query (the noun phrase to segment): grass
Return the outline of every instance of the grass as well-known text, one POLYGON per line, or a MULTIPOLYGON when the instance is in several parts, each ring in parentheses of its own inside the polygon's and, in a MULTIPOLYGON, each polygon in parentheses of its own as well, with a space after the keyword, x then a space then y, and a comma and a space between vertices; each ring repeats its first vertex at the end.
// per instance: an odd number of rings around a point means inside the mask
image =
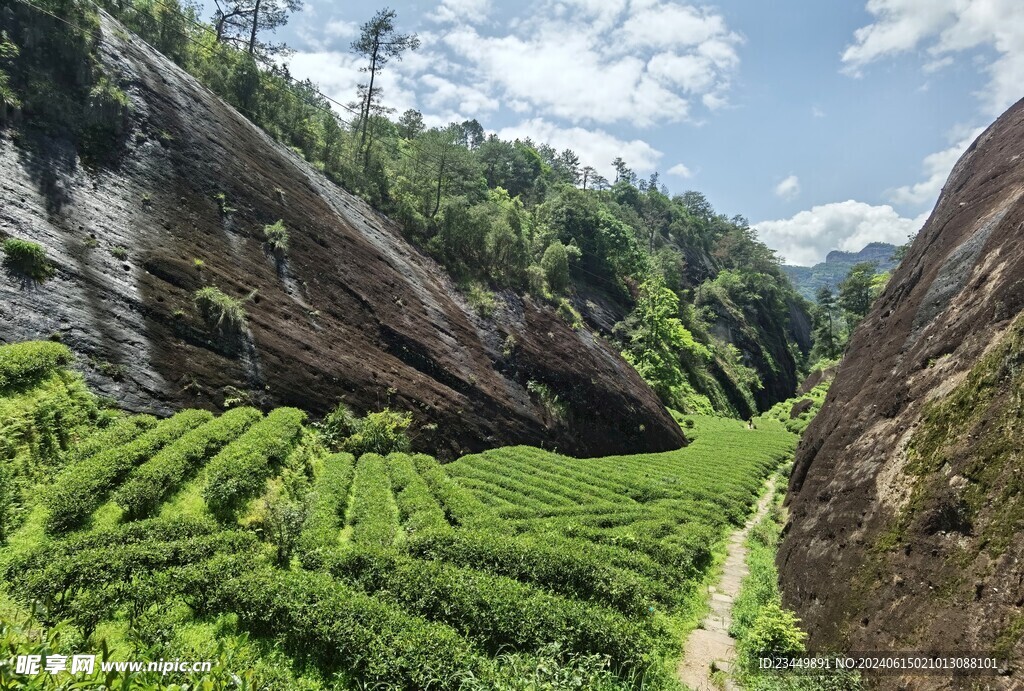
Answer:
POLYGON ((246 327, 247 317, 242 301, 228 295, 215 286, 206 286, 196 291, 194 295, 194 303, 201 317, 208 326, 227 332, 241 332, 246 327))
POLYGON ((273 224, 267 225, 263 227, 264 241, 268 248, 278 255, 282 255, 287 251, 290 237, 289 232, 281 219, 273 224))
POLYGON ((10 270, 36 282, 42 282, 53 276, 54 268, 47 258, 44 248, 39 244, 15 238, 8 238, 0 247, 4 255, 3 264, 10 270))

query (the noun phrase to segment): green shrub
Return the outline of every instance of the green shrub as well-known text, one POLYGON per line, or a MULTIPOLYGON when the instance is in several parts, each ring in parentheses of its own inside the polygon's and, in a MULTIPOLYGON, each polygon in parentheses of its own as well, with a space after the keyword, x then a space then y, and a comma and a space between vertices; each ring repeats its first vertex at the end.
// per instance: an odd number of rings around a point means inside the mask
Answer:
POLYGON ((206 322, 208 326, 230 332, 240 332, 245 328, 247 317, 241 301, 224 293, 218 288, 214 286, 206 286, 196 291, 194 297, 194 303, 202 319, 206 322))
POLYGON ((646 615, 655 601, 655 589, 650 583, 633 573, 608 564, 591 544, 581 540, 562 540, 553 545, 525 537, 511 536, 498 533, 461 530, 428 534, 410 539, 403 548, 413 556, 486 571, 536 585, 566 596, 597 602, 632 615, 646 615))
POLYGON ((126 444, 137 438, 141 434, 153 428, 158 422, 155 417, 148 415, 123 416, 111 422, 107 427, 97 430, 70 449, 66 455, 66 463, 72 464, 108 449, 126 444))
POLYGON ((387 458, 393 488, 402 526, 407 534, 416 534, 432 530, 447 530, 449 526, 444 511, 433 497, 427 484, 418 473, 411 458, 404 454, 392 454, 387 458))
POLYGON ((49 481, 61 466, 68 451, 81 437, 90 433, 100 416, 96 398, 87 388, 80 375, 63 370, 57 370, 33 386, 5 396, 0 393, 0 462, 8 481, 8 526, 13 527, 27 511, 38 492, 36 485, 43 481, 49 481))
POLYGON ((488 318, 492 316, 496 308, 496 300, 493 292, 489 290, 482 284, 474 282, 470 285, 466 294, 467 301, 472 309, 481 317, 488 318))
POLYGON ((281 219, 273 224, 267 225, 263 227, 264 240, 267 246, 278 255, 282 255, 288 250, 289 232, 281 219))
POLYGON ((413 463, 435 498, 442 507, 449 523, 461 526, 485 524, 493 521, 494 517, 484 504, 468 490, 460 485, 449 476, 436 460, 428 456, 420 454, 413 456, 413 463))
POLYGON ((44 248, 37 243, 13 238, 6 239, 2 246, 4 257, 3 263, 9 269, 35 281, 41 282, 51 277, 55 271, 46 256, 44 248))
POLYGON ((386 460, 377 454, 367 453, 359 459, 356 470, 349 518, 353 528, 352 539, 358 545, 377 547, 390 547, 394 541, 398 528, 399 518, 388 473, 388 465, 386 460))
POLYGON ((382 411, 369 413, 357 422, 355 432, 342 444, 342 450, 359 457, 367 453, 386 455, 390 453, 408 451, 411 443, 406 431, 412 422, 412 416, 407 413, 400 413, 386 408, 382 411))
POLYGON ((359 420, 348 407, 340 403, 334 410, 326 415, 316 426, 322 437, 324 444, 332 449, 340 449, 346 440, 356 432, 359 420))
POLYGON ((50 512, 47 521, 47 530, 52 533, 61 533, 81 525, 106 497, 108 492, 134 467, 150 458, 158 451, 187 432, 212 419, 212 414, 201 410, 185 410, 157 424, 154 428, 128 444, 106 450, 72 465, 67 466, 57 479, 45 501, 50 512))
POLYGON ((323 551, 337 546, 348 503, 348 495, 354 473, 354 457, 350 454, 333 454, 323 459, 321 468, 314 482, 312 510, 304 528, 299 547, 304 552, 303 559, 313 559, 323 551))
POLYGON ((367 593, 381 592, 407 609, 427 618, 444 620, 480 643, 492 654, 505 648, 533 650, 552 643, 559 643, 571 652, 607 654, 616 668, 635 668, 646 664, 656 645, 648 630, 629 621, 620 614, 603 608, 553 595, 514 580, 440 562, 419 560, 376 550, 356 549, 338 553, 326 563, 332 575, 351 581, 367 593))
POLYGON ((56 369, 69 365, 74 360, 70 350, 62 344, 49 341, 29 341, 8 345, 0 346, 0 391, 14 387, 23 387, 38 382, 56 369))
POLYGON ((137 518, 150 515, 164 498, 176 488, 192 471, 213 454, 237 437, 261 417, 261 412, 251 408, 236 408, 188 433, 159 452, 151 459, 134 470, 125 483, 113 496, 113 500, 123 508, 128 517, 137 518))
POLYGON ((569 254, 565 246, 560 241, 556 240, 548 246, 543 255, 541 265, 549 290, 556 295, 564 294, 570 283, 569 263, 569 254))
POLYGON ((173 567, 194 563, 222 554, 253 553, 258 539, 250 532, 222 531, 212 534, 191 536, 172 540, 145 540, 112 548, 108 545, 55 555, 20 575, 14 590, 22 599, 55 602, 50 615, 72 618, 82 623, 92 625, 127 606, 144 609, 161 593, 161 579, 154 582, 144 576, 173 567))
POLYGON ((283 463, 295 445, 302 431, 302 425, 305 415, 302 411, 292 408, 277 408, 223 450, 208 464, 206 481, 203 496, 212 512, 222 520, 227 521, 232 520, 244 501, 258 493, 264 486, 274 467, 283 463))
POLYGON ((456 689, 461 687, 463 679, 474 676, 483 662, 472 646, 449 626, 412 616, 397 607, 353 590, 322 573, 278 571, 237 560, 220 562, 216 571, 204 573, 199 569, 197 578, 208 584, 194 599, 198 612, 236 612, 241 624, 256 636, 274 638, 282 643, 286 651, 299 660, 311 662, 328 671, 342 669, 366 688, 419 689, 456 689), (223 570, 237 574, 226 579, 222 574, 223 570))
POLYGON ((366 453, 375 453, 381 455, 408 451, 411 443, 406 431, 413 421, 410 414, 393 411, 388 408, 378 412, 369 413, 363 419, 355 415, 344 404, 340 404, 317 425, 325 444, 330 448, 350 453, 357 458, 366 453))
POLYGON ((783 608, 774 601, 764 606, 759 613, 749 633, 742 642, 739 652, 748 668, 755 666, 758 658, 763 657, 796 655, 806 651, 804 643, 808 635, 799 628, 799 621, 793 612, 783 608))

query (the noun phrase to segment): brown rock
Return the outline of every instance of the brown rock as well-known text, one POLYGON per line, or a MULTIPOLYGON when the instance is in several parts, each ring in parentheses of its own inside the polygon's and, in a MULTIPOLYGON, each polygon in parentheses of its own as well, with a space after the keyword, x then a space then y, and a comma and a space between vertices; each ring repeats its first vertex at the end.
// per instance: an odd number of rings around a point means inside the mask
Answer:
POLYGON ((0 342, 47 337, 56 333, 86 361, 120 365, 124 380, 114 382, 99 369, 86 368, 91 384, 129 410, 165 413, 185 405, 218 408, 235 388, 261 406, 294 405, 322 414, 342 399, 358 412, 389 406, 412 411, 418 423, 415 446, 446 456, 511 443, 539 445, 582 456, 672 449, 684 444, 684 436, 650 389, 608 343, 586 331, 574 331, 547 306, 509 294, 500 295, 492 318, 477 317, 439 265, 404 240, 400 227, 325 178, 293 152, 280 145, 174 65, 138 40, 123 41, 112 20, 103 18, 102 63, 132 100, 131 121, 123 155, 109 168, 86 171, 62 142, 43 139, 30 152, 0 140, 0 233, 42 243, 59 274, 41 286, 26 285, 15 276, 0 276, 0 342), (197 319, 192 292, 202 285, 214 285, 245 302, 249 326, 240 337, 224 337, 197 319), (275 256, 264 248, 262 228, 281 218, 291 233, 287 254, 275 256), (526 387, 536 381, 556 395, 565 412, 557 415, 526 387), (118 245, 127 249, 127 260, 115 260, 109 252, 118 245), (234 212, 222 215, 216 196, 222 194, 234 212))

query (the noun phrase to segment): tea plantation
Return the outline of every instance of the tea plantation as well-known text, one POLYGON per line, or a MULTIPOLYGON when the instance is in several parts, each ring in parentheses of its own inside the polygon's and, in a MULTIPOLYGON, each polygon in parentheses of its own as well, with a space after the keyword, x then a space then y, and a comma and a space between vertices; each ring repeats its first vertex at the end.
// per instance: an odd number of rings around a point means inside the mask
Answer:
POLYGON ((692 443, 677 452, 580 460, 529 447, 501 448, 442 465, 427 455, 330 454, 302 411, 284 408, 266 413, 242 406, 219 415, 188 409, 164 420, 106 410, 67 367, 71 355, 57 343, 29 343, 0 347, 0 677, 0 687, 56 688, 71 676, 20 677, 3 661, 14 654, 68 654, 91 651, 111 659, 214 660, 213 672, 175 678, 142 672, 108 678, 109 688, 186 688, 363 689, 677 688, 672 671, 685 637, 702 613, 704 589, 726 535, 744 522, 766 479, 792 452, 798 438, 769 416, 755 425, 723 418, 680 418, 692 443))

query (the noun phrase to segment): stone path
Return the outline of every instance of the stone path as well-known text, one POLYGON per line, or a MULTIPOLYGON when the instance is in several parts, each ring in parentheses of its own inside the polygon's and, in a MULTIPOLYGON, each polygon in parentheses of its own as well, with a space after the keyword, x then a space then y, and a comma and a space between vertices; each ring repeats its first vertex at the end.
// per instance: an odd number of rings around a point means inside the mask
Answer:
MULTIPOLYGON (((738 595, 743 578, 748 574, 746 538, 751 528, 767 514, 775 491, 775 476, 769 480, 753 515, 742 529, 735 532, 729 539, 722 575, 716 585, 711 587, 710 611, 703 622, 703 628, 695 629, 691 634, 686 644, 684 656, 679 665, 677 672, 680 681, 693 691, 708 691, 720 689, 711 682, 711 673, 716 670, 723 670, 728 673, 735 658, 735 640, 728 636, 733 600, 738 595)), ((739 688, 730 680, 725 683, 726 691, 739 688)))

